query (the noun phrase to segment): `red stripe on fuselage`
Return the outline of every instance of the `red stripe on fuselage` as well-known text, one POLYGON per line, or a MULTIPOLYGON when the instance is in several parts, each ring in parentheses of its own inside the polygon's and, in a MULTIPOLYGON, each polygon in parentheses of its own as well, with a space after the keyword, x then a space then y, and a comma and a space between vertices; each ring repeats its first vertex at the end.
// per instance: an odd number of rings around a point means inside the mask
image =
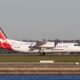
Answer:
POLYGON ((62 49, 52 49, 55 50, 64 50, 62 49))

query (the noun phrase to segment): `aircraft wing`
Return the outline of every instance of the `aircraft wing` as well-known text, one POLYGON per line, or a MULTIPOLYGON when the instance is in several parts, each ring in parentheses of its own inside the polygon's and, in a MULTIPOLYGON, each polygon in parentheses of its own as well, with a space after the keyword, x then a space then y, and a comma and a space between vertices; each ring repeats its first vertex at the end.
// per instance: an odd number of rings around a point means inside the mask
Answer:
POLYGON ((30 48, 31 51, 36 49, 40 49, 42 45, 46 44, 48 42, 44 41, 36 41, 35 45, 31 45, 30 48))
POLYGON ((48 42, 42 41, 37 41, 35 45, 33 46, 36 47, 40 47, 42 45, 46 44, 48 42))

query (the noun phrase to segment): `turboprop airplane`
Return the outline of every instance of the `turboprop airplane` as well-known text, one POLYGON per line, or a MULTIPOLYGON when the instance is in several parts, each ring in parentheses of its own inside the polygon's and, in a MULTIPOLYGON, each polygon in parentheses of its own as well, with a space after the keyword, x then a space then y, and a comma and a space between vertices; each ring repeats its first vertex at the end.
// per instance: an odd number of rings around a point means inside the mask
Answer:
POLYGON ((54 52, 61 53, 80 53, 80 44, 78 43, 62 43, 64 42, 60 43, 56 42, 57 41, 53 42, 48 41, 44 40, 42 41, 28 42, 20 41, 8 39, 2 29, 0 27, 0 48, 6 49, 9 50, 21 52, 32 53, 41 53, 39 54, 44 55, 46 53, 56 53, 54 52))
POLYGON ((53 48, 54 47, 54 43, 52 42, 47 41, 43 40, 43 41, 29 42, 20 41, 8 39, 2 29, 1 27, 0 29, 0 48, 6 49, 9 50, 17 51, 22 52, 33 53, 31 52, 35 53, 39 53, 37 52, 41 53, 40 52, 44 54, 44 53, 46 50, 47 48, 48 50, 53 48))

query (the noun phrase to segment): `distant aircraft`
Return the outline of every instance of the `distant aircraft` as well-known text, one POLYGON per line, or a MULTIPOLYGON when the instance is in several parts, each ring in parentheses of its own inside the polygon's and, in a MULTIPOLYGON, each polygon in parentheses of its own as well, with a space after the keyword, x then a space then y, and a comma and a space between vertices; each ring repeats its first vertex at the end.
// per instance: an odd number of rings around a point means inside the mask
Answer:
POLYGON ((62 43, 64 42, 60 43, 56 42, 57 41, 53 42, 48 41, 44 40, 42 41, 28 42, 20 41, 8 39, 2 29, 0 27, 0 48, 6 49, 9 50, 22 52, 31 53, 39 53, 43 55, 46 53, 80 53, 80 44, 78 43, 62 43))
POLYGON ((54 43, 52 42, 47 41, 43 40, 43 41, 29 42, 20 41, 8 39, 2 29, 1 27, 0 30, 0 48, 1 48, 9 50, 17 51, 22 52, 33 53, 31 52, 35 53, 33 52, 37 53, 41 53, 40 52, 44 54, 44 53, 46 50, 44 49, 52 49, 54 47, 54 43))

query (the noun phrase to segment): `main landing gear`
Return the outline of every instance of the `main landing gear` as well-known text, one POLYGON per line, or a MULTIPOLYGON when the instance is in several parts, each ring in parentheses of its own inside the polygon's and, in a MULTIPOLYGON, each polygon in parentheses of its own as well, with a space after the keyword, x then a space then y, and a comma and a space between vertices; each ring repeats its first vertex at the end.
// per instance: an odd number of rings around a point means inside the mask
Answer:
POLYGON ((47 53, 44 52, 40 52, 40 55, 43 56, 47 53))

